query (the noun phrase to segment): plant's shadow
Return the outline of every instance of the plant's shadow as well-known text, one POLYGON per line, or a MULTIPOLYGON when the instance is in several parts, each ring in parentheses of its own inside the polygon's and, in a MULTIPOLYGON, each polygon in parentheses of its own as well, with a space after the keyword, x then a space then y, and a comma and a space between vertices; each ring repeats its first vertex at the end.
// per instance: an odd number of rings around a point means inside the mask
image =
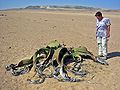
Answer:
POLYGON ((110 52, 112 53, 108 53, 108 59, 115 57, 120 57, 120 52, 110 52))

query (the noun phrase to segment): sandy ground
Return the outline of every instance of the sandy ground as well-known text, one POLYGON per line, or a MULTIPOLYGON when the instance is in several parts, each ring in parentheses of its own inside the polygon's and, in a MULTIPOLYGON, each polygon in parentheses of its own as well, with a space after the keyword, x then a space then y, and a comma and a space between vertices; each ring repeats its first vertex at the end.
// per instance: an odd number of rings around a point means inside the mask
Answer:
POLYGON ((97 47, 95 35, 95 27, 96 19, 94 16, 95 11, 49 11, 27 10, 11 11, 13 10, 9 11, 0 11, 0 90, 120 90, 120 34, 119 36, 120 30, 120 12, 104 12, 104 16, 110 18, 112 24, 111 27, 111 36, 109 42, 109 46, 108 44, 110 58, 106 61, 109 63, 109 66, 105 66, 94 62, 89 60, 85 61, 85 66, 89 71, 90 73, 85 77, 83 78, 86 80, 79 82, 75 83, 65 82, 60 82, 55 79, 51 78, 50 79, 46 79, 44 83, 38 85, 28 84, 26 80, 27 78, 23 75, 17 77, 13 76, 5 70, 5 65, 12 63, 17 63, 22 59, 26 58, 30 58, 34 53, 36 50, 47 45, 47 43, 55 39, 62 43, 66 44, 68 47, 72 46, 77 47, 83 45, 81 46, 85 46, 95 55, 97 55, 97 47))

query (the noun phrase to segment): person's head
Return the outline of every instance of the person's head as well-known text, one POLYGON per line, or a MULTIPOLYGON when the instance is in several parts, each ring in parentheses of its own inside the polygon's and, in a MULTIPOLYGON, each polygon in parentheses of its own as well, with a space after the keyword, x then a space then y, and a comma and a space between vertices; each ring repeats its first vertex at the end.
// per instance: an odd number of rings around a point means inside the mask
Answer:
POLYGON ((99 21, 102 20, 103 17, 101 12, 100 11, 96 12, 95 17, 96 15, 96 17, 99 21))

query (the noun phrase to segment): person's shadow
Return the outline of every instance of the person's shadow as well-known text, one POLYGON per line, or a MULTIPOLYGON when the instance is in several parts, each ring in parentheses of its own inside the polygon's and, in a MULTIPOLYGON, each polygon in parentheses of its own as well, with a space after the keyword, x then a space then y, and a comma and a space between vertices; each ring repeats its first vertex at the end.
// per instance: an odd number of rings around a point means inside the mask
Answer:
POLYGON ((120 52, 110 52, 112 53, 108 53, 108 59, 115 57, 120 57, 120 52))

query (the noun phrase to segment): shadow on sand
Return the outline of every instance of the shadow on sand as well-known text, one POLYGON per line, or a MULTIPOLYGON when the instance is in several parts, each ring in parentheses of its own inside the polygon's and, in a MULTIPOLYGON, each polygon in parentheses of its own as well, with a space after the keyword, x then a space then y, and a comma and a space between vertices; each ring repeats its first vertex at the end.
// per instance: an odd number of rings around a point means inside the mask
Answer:
POLYGON ((120 57, 120 52, 110 52, 112 53, 108 53, 108 59, 115 57, 120 57))

